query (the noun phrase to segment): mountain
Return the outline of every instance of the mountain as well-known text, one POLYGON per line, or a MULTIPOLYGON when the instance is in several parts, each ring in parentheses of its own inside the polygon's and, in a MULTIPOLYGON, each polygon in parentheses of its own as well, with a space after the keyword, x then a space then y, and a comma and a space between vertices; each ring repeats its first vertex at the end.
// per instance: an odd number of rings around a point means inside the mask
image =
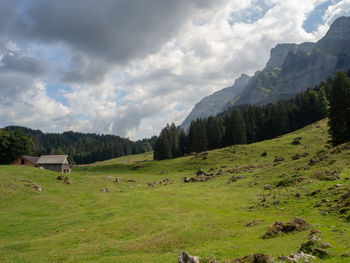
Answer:
POLYGON ((237 96, 245 87, 251 78, 247 74, 242 74, 235 82, 232 86, 228 87, 216 92, 211 95, 204 98, 199 102, 198 102, 182 124, 181 127, 187 129, 190 125, 192 121, 201 118, 206 118, 210 116, 215 116, 219 113, 223 111, 223 106, 227 103, 233 98, 237 96))
POLYGON ((263 104, 292 97, 299 93, 324 81, 337 70, 344 70, 350 68, 350 17, 340 17, 334 21, 330 28, 324 37, 316 43, 308 42, 297 44, 279 44, 271 50, 269 59, 264 69, 255 73, 251 78, 243 74, 235 83, 232 87, 226 88, 206 97, 196 104, 192 111, 181 125, 182 128, 187 128, 194 119, 212 116, 224 111, 233 106, 245 104, 263 104))
POLYGON ((350 68, 350 17, 341 17, 334 21, 326 35, 316 43, 288 44, 277 45, 271 52, 271 57, 265 68, 251 79, 239 96, 239 98, 232 99, 224 108, 226 109, 233 105, 248 104, 262 104, 276 101, 282 99, 293 97, 294 95, 318 84, 338 70, 344 70, 350 68))

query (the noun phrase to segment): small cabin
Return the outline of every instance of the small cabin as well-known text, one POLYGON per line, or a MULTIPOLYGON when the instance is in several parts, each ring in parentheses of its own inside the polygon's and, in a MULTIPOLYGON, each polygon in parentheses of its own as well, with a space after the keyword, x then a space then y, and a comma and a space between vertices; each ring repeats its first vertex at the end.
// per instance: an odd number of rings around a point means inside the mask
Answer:
POLYGON ((38 159, 37 164, 38 166, 48 170, 65 173, 71 173, 71 169, 72 165, 68 155, 43 155, 38 159))
POLYGON ((21 165, 33 167, 38 167, 53 171, 64 173, 71 173, 71 169, 72 165, 68 155, 43 155, 39 157, 27 156, 22 156, 17 159, 10 164, 15 165, 21 165))
POLYGON ((37 162, 39 158, 40 157, 28 156, 25 155, 21 156, 10 164, 15 165, 22 165, 32 167, 38 167, 37 162))

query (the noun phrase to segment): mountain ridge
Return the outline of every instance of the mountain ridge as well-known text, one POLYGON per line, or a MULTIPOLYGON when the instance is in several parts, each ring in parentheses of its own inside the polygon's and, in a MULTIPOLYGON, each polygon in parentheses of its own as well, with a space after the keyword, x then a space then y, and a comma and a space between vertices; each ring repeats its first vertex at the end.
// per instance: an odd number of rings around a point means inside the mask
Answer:
MULTIPOLYGON (((223 106, 217 102, 217 111, 208 116, 202 116, 197 114, 199 107, 202 112, 206 112, 205 104, 200 102, 204 100, 210 100, 215 93, 206 97, 196 104, 181 126, 186 129, 192 120, 205 117, 214 116, 219 113, 221 106, 221 112, 226 111, 229 107, 245 104, 264 104, 277 101, 277 100, 290 98, 303 91, 324 81, 337 70, 345 70, 350 68, 350 17, 339 17, 334 21, 325 35, 318 42, 305 42, 300 44, 288 43, 280 43, 270 50, 270 57, 263 69, 258 71, 245 83, 244 87, 237 91, 231 99, 225 98, 226 103, 223 106)), ((219 94, 222 90, 215 92, 219 94)))

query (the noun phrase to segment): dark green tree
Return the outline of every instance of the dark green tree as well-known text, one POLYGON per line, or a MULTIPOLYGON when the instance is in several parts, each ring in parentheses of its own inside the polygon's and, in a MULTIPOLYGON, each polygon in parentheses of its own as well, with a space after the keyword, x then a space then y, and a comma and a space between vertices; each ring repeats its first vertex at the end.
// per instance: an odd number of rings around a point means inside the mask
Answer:
POLYGON ((346 73, 342 72, 337 72, 334 77, 331 86, 328 96, 329 106, 329 132, 332 138, 331 141, 333 145, 338 145, 342 143, 350 141, 350 80, 346 73))

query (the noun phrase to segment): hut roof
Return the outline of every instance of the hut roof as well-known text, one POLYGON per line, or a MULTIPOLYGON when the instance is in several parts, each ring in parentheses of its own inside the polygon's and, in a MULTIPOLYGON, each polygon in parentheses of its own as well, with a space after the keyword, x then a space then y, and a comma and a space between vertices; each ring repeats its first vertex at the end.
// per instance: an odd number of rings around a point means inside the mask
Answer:
POLYGON ((69 161, 68 155, 42 155, 37 162, 37 164, 70 164, 70 159, 69 161))
POLYGON ((34 164, 36 164, 39 158, 40 157, 29 156, 23 155, 22 157, 30 162, 34 164))

